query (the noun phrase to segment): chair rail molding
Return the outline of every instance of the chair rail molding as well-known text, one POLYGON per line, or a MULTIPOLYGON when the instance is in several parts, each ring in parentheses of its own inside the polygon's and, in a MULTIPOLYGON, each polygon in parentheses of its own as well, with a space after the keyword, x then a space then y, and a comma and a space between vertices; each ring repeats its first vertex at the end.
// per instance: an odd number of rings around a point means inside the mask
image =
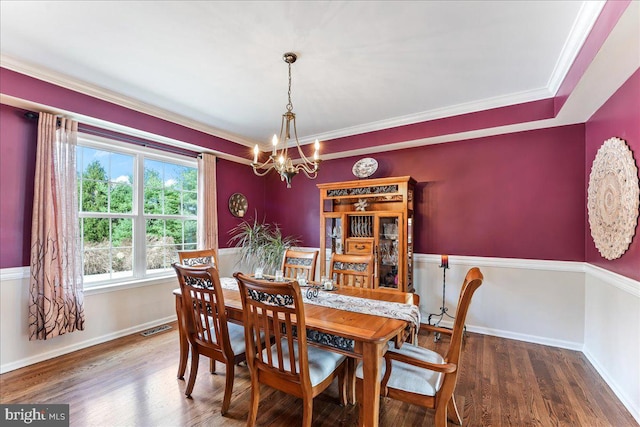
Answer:
MULTIPOLYGON (((640 282, 594 265, 583 262, 502 258, 463 256, 449 256, 450 263, 465 266, 491 267, 570 272, 583 272, 588 275, 594 276, 637 297, 640 297, 640 282)), ((30 266, 14 267, 0 269, 0 281, 28 278, 30 274, 30 266)), ((417 264, 424 263, 440 265, 441 255, 427 254, 416 254, 414 259, 417 264)), ((219 249, 219 257, 232 257, 239 254, 239 248, 232 247, 219 249)), ((304 247, 296 247, 295 250, 318 250, 318 248, 304 247)))
POLYGON ((640 298, 640 282, 613 272, 592 264, 586 263, 585 262, 584 267, 586 275, 595 277, 632 295, 640 298))
MULTIPOLYGON (((480 257, 472 256, 463 256, 449 255, 449 263, 466 266, 491 267, 536 270, 558 271, 569 272, 584 272, 585 262, 546 260, 507 258, 480 257)), ((441 260, 441 254, 416 254, 415 258, 417 262, 433 263, 440 264, 441 260)))

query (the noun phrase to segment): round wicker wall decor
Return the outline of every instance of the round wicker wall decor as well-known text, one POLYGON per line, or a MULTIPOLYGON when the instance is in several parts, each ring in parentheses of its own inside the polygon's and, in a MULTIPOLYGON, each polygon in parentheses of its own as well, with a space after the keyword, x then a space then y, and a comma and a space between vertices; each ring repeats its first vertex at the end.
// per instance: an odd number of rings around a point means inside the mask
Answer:
POLYGON ((590 175, 588 190, 588 209, 589 223, 593 240, 600 253, 605 259, 612 260, 620 257, 626 252, 633 238, 638 219, 640 203, 640 187, 637 168, 631 151, 624 140, 614 137, 605 141, 598 151, 593 163, 590 175))

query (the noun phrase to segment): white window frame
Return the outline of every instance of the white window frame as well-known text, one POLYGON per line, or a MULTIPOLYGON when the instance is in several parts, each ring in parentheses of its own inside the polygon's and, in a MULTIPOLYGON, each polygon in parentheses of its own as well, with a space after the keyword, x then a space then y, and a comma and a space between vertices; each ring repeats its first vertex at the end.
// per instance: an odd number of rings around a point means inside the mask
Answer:
POLYGON ((171 269, 147 274, 146 269, 146 219, 192 219, 199 220, 190 216, 182 215, 144 214, 144 163, 145 159, 160 161, 198 169, 197 159, 177 154, 164 152, 163 151, 79 132, 78 137, 78 146, 119 153, 134 156, 133 172, 134 176, 132 213, 79 213, 80 218, 94 217, 99 218, 131 218, 133 225, 133 252, 132 256, 133 264, 133 275, 122 278, 110 278, 106 280, 84 280, 84 288, 89 290, 109 288, 127 286, 125 287, 145 286, 157 279, 163 279, 175 277, 175 273, 171 269))

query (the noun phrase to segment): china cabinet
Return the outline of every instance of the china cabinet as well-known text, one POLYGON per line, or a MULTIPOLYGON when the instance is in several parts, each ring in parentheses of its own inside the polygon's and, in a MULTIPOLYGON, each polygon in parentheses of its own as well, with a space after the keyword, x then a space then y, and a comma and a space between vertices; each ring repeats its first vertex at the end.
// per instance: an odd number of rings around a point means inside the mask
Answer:
POLYGON ((407 176, 328 183, 316 185, 320 191, 320 230, 320 261, 321 275, 326 275, 329 270, 328 265, 332 253, 361 254, 374 254, 374 288, 395 289, 404 292, 413 292, 413 260, 414 196, 415 180, 407 176))

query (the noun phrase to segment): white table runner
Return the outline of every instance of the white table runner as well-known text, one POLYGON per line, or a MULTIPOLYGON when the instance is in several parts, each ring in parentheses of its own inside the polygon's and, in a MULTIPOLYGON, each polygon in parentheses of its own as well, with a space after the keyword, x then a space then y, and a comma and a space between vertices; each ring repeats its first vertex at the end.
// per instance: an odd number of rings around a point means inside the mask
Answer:
MULTIPOLYGON (((308 298, 306 294, 306 288, 301 288, 303 300, 306 303, 324 306, 349 311, 367 314, 377 315, 411 322, 414 326, 417 332, 420 326, 420 314, 419 307, 415 305, 369 299, 338 294, 337 293, 319 290, 317 297, 308 298)), ((220 279, 223 289, 238 290, 237 282, 235 278, 223 277, 220 279)))

